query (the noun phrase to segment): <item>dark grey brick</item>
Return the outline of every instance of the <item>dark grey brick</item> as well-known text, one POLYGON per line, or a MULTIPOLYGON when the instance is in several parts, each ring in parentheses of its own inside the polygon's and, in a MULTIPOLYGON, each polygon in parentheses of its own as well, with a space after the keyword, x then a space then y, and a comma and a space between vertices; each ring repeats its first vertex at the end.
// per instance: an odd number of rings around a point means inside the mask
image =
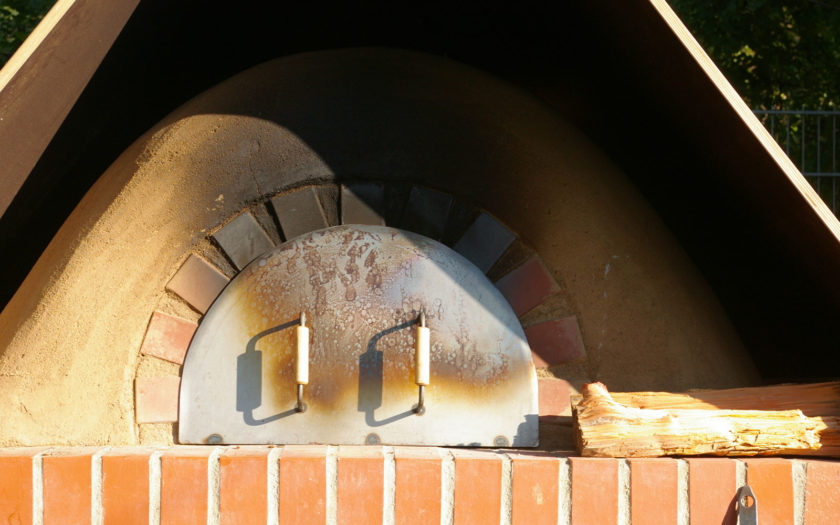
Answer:
POLYGON ((251 261, 260 255, 272 249, 274 245, 267 234, 260 226, 252 214, 246 211, 235 218, 212 236, 236 267, 241 270, 251 261))
POLYGON ((394 225, 398 227, 403 216, 406 205, 412 185, 410 184, 398 182, 391 182, 385 185, 384 204, 384 210, 383 217, 387 225, 394 225))
POLYGON ((453 200, 452 195, 427 188, 413 186, 400 224, 401 228, 424 235, 437 240, 442 238, 453 200))
POLYGON ((342 186, 341 203, 341 210, 342 224, 355 224, 384 225, 383 213, 384 205, 384 186, 380 184, 369 183, 342 186))
POLYGON ((504 253, 518 236, 486 212, 478 216, 454 247, 455 250, 469 260, 484 272, 487 272, 504 253))
POLYGON ((452 204, 442 240, 443 243, 450 247, 454 246, 482 211, 475 207, 462 201, 455 200, 452 204))
POLYGON ((292 239, 308 232, 325 228, 329 225, 314 187, 307 187, 299 190, 272 198, 271 202, 286 240, 292 239))

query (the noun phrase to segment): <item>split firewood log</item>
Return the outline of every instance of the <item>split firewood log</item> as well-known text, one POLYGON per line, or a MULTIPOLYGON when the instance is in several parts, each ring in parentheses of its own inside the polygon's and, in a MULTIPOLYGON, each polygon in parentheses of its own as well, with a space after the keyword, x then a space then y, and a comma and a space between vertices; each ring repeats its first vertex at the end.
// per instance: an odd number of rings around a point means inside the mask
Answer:
MULTIPOLYGON (((833 416, 807 417, 799 410, 742 410, 695 408, 648 409, 628 406, 614 400, 602 383, 592 383, 583 386, 581 398, 572 407, 578 447, 582 456, 617 457, 652 457, 672 455, 715 455, 738 456, 773 455, 817 455, 840 456, 840 418, 833 416)), ((671 405, 679 405, 673 394, 664 393, 671 405)), ((648 400, 655 393, 644 393, 648 400)), ((624 400, 634 394, 622 394, 624 400)), ((697 403, 687 402, 690 406, 697 403)))
MULTIPOLYGON (((724 389, 692 390, 682 393, 660 392, 611 392, 612 398, 618 403, 637 408, 666 409, 670 408, 683 409, 695 408, 702 409, 759 410, 800 410, 808 417, 825 416, 840 416, 840 382, 830 382, 799 384, 788 384, 724 389)), ((581 396, 573 396, 573 401, 581 396)))

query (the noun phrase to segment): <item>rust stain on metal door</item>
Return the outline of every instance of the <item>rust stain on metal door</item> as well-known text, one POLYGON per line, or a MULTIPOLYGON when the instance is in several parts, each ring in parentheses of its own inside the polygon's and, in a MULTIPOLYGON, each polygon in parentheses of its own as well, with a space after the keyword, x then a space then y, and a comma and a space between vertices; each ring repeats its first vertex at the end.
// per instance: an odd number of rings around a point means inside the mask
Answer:
POLYGON ((502 296, 478 269, 448 247, 422 236, 386 227, 353 225, 329 228, 295 238, 253 262, 234 278, 208 311, 189 349, 182 380, 180 442, 199 443, 216 433, 227 443, 354 443, 377 442, 399 444, 492 446, 496 445, 535 446, 537 437, 537 400, 535 370, 519 321, 502 296), (410 410, 417 401, 417 387, 414 383, 414 327, 421 311, 431 331, 430 382, 425 391, 426 414, 420 416, 410 410), (309 380, 304 396, 308 411, 295 413, 295 329, 303 311, 310 329, 309 380))

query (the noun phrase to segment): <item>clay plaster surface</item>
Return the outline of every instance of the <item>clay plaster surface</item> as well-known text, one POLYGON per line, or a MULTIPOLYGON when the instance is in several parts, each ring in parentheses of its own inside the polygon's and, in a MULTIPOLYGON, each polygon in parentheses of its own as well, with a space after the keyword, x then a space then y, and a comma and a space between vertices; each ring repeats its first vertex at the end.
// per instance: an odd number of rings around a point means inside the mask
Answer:
POLYGON ((350 50, 302 55, 274 61, 245 72, 187 103, 128 149, 96 183, 57 234, 0 317, 0 445, 77 444, 134 444, 140 439, 133 417, 133 382, 143 335, 151 312, 167 299, 164 287, 191 249, 242 209, 277 192, 315 181, 366 179, 415 182, 450 193, 492 212, 542 256, 579 320, 589 358, 586 372, 615 391, 737 386, 754 382, 757 374, 717 299, 663 223, 621 172, 597 148, 538 101, 478 71, 429 56, 393 51, 350 50))

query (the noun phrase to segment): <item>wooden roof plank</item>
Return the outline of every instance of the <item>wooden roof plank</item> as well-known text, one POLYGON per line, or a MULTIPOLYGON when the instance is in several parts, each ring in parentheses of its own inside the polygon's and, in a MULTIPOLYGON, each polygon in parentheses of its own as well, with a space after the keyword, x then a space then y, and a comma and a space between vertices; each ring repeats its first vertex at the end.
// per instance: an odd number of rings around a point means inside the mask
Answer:
POLYGON ((139 0, 59 0, 0 71, 0 192, 0 217, 5 212, 86 86, 138 4, 139 0))

